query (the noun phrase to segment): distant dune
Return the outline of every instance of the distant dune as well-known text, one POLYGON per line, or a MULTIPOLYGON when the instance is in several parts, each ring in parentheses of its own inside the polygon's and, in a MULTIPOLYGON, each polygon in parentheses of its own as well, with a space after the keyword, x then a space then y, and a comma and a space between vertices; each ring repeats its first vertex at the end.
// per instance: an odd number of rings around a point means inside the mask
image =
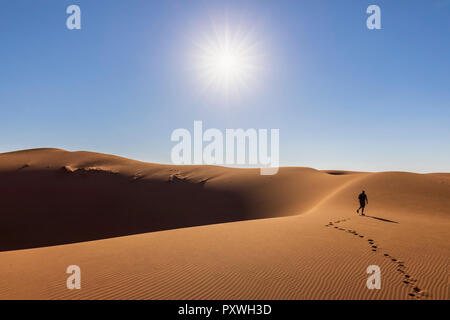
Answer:
POLYGON ((367 173, 339 171, 320 171, 308 168, 282 168, 275 176, 261 176, 258 169, 237 169, 209 166, 176 166, 145 163, 110 155, 87 152, 69 152, 57 149, 37 149, 0 154, 0 298, 5 299, 442 299, 448 299, 448 259, 450 251, 450 173, 422 174, 399 172, 367 173), (73 264, 80 265, 82 272, 82 290, 66 289, 66 267, 73 264), (379 265, 382 271, 382 290, 368 290, 366 286, 366 268, 370 265, 379 265), (369 198, 366 217, 357 216, 357 195, 364 188, 369 198))

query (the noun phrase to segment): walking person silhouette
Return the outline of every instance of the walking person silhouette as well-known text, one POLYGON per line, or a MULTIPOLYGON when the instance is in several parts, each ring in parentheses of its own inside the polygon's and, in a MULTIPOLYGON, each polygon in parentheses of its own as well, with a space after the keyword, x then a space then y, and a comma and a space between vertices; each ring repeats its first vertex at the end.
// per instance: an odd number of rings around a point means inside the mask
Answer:
POLYGON ((359 213, 360 210, 362 210, 362 216, 364 216, 364 210, 367 202, 368 205, 368 198, 364 190, 363 190, 361 194, 359 194, 358 199, 359 199, 360 205, 359 209, 357 209, 357 213, 359 213))

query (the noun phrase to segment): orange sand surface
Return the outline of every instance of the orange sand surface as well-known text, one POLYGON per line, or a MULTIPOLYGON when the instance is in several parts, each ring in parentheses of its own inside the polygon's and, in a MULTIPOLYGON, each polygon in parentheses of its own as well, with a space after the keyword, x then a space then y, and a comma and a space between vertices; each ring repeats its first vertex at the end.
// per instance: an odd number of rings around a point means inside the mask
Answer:
POLYGON ((337 171, 320 171, 308 168, 282 168, 275 176, 261 176, 259 169, 239 169, 210 166, 177 166, 146 163, 109 155, 87 152, 69 152, 57 149, 37 149, 0 154, 0 299, 448 299, 450 243, 450 173, 422 174, 399 172, 366 173, 337 171), (66 267, 77 264, 81 269, 81 290, 69 290, 66 286, 66 267), (377 264, 381 269, 382 290, 368 290, 366 268, 377 264), (365 218, 356 214, 358 206, 357 195, 364 189, 368 193, 369 203, 365 218))

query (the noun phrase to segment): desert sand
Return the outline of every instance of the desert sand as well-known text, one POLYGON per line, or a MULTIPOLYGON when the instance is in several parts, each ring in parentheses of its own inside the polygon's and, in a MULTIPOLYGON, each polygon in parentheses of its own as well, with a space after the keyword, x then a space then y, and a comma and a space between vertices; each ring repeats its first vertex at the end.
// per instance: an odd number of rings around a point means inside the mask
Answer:
POLYGON ((177 166, 146 163, 110 155, 88 152, 72 152, 56 149, 36 149, 0 154, 0 299, 422 299, 448 299, 450 236, 450 173, 420 174, 401 172, 366 173, 362 172, 323 171, 307 168, 282 168, 275 176, 261 176, 258 169, 239 169, 210 166, 177 166), (77 264, 81 269, 81 290, 66 289, 66 267, 77 264), (381 290, 368 290, 366 268, 377 264, 381 269, 381 290), (365 218, 356 214, 358 206, 357 195, 364 189, 368 193, 369 203, 365 218))

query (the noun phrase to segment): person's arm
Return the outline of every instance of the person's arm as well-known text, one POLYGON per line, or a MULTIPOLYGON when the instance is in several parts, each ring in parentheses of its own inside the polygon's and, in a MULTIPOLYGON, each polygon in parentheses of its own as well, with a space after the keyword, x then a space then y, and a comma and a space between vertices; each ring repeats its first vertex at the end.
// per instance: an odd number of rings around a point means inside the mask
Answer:
POLYGON ((366 194, 366 201, 368 205, 368 198, 366 194))

